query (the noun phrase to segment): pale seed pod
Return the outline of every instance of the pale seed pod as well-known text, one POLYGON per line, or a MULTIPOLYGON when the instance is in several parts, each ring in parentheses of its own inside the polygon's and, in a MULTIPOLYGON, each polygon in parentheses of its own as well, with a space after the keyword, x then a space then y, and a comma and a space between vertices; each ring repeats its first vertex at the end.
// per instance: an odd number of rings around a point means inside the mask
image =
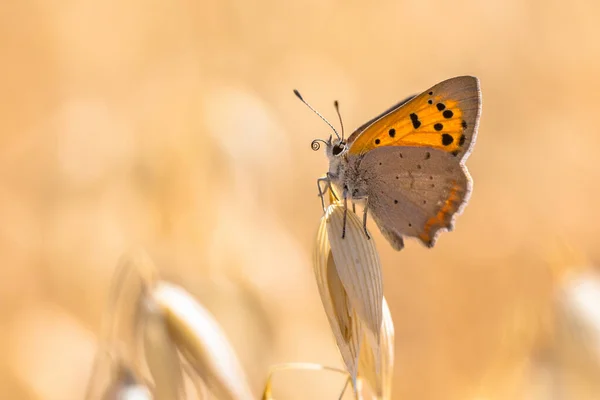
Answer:
POLYGON ((386 301, 384 297, 382 305, 383 319, 381 330, 381 339, 378 345, 375 340, 364 339, 360 354, 358 372, 358 377, 366 381, 379 399, 387 400, 391 398, 394 360, 394 328, 391 314, 386 301))
POLYGON ((319 227, 313 259, 313 268, 322 303, 337 345, 347 370, 351 377, 353 384, 355 384, 357 373, 358 356, 360 349, 360 341, 363 335, 362 326, 355 311, 352 307, 345 289, 340 280, 334 261, 328 238, 326 215, 324 216, 319 227))
POLYGON ((203 380, 211 394, 221 400, 248 400, 253 398, 246 377, 236 354, 222 330, 210 313, 182 288, 165 282, 159 282, 153 290, 151 296, 163 314, 170 336, 181 353, 194 370, 198 377, 203 380))
POLYGON ((327 222, 327 233, 338 275, 347 293, 350 303, 367 328, 372 332, 378 343, 381 330, 383 289, 381 265, 374 241, 366 236, 362 221, 351 209, 346 214, 343 206, 338 203, 334 203, 328 207, 325 217, 327 222), (344 218, 346 218, 345 236, 342 238, 344 218))
POLYGON ((151 297, 142 303, 142 316, 143 320, 141 324, 145 358, 154 382, 154 389, 153 391, 155 400, 176 400, 184 398, 184 382, 181 362, 176 347, 171 338, 168 331, 163 314, 151 297))

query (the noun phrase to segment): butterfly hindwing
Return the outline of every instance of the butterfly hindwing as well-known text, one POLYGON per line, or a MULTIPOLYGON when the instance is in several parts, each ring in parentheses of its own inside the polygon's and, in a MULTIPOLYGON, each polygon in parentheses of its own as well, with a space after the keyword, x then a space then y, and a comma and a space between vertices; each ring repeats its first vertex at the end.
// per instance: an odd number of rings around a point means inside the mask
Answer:
POLYGON ((432 247, 440 229, 451 229, 454 217, 461 209, 468 199, 471 188, 471 180, 466 170, 457 158, 444 151, 419 147, 388 146, 376 149, 362 156, 354 156, 361 161, 357 164, 361 174, 368 183, 368 209, 384 235, 396 249, 401 248, 403 236, 418 237, 424 244, 432 247))
POLYGON ((478 78, 467 76, 461 76, 444 81, 406 102, 401 103, 371 122, 360 127, 348 140, 350 146, 349 151, 350 155, 364 154, 376 148, 388 146, 406 146, 427 147, 440 150, 449 153, 460 160, 464 160, 475 140, 480 112, 481 100, 478 78))

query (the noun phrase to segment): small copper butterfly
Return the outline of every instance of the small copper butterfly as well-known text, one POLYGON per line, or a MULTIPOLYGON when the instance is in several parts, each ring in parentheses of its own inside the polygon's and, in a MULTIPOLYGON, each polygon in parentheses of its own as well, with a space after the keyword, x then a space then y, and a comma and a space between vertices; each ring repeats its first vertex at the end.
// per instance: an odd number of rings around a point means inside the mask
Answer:
POLYGON ((316 139, 312 144, 313 150, 319 150, 321 141, 326 147, 326 154, 329 160, 329 170, 326 175, 318 180, 319 192, 323 199, 322 183, 335 186, 342 195, 347 213, 347 200, 364 202, 363 221, 366 230, 367 213, 371 214, 382 233, 395 250, 401 250, 404 245, 403 236, 415 237, 428 247, 433 246, 441 229, 452 230, 454 217, 461 212, 468 200, 472 187, 472 180, 464 164, 475 142, 481 110, 481 93, 478 79, 470 76, 462 76, 446 80, 415 96, 410 97, 359 127, 346 139, 341 135, 295 91, 296 95, 310 108, 328 123, 336 135, 328 140, 316 139))

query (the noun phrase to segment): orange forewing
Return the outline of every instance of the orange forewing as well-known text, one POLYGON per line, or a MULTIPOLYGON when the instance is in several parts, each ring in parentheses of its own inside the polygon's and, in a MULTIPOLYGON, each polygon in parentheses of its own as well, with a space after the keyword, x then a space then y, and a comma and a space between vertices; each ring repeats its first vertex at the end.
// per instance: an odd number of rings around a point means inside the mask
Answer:
POLYGON ((477 79, 472 77, 460 77, 447 80, 422 93, 406 103, 395 108, 374 121, 360 132, 356 132, 355 140, 351 136, 349 153, 354 155, 363 154, 380 146, 424 146, 438 149, 452 153, 456 155, 465 154, 473 141, 479 115, 480 99, 479 88, 477 79))

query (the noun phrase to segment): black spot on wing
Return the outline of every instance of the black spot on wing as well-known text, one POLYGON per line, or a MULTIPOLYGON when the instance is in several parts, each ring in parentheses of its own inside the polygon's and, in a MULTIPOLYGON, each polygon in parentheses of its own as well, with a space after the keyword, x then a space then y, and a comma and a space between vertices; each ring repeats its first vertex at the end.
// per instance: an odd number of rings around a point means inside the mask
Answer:
POLYGON ((450 134, 445 133, 443 134, 442 135, 442 144, 445 146, 447 146, 453 143, 454 139, 450 134))
POLYGON ((421 125, 421 123, 418 118, 418 115, 414 113, 411 113, 410 115, 411 121, 413 125, 414 129, 418 129, 421 125))

